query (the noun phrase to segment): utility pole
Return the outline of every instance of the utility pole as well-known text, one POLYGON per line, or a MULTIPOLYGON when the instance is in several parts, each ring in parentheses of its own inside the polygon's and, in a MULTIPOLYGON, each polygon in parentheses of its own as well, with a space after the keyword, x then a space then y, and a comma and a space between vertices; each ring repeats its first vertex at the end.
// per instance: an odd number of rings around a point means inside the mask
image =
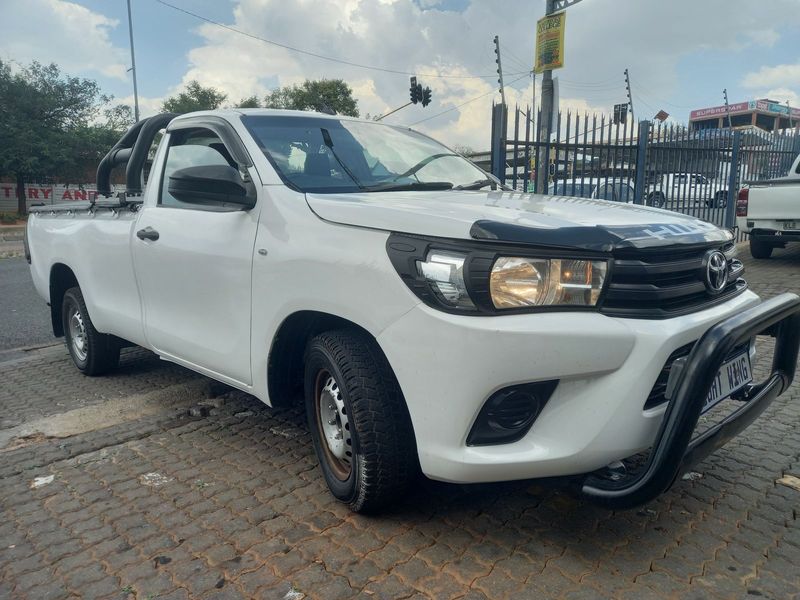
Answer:
POLYGON ((628 102, 630 109, 632 120, 634 124, 636 123, 634 114, 634 110, 631 91, 629 73, 627 67, 624 71, 626 85, 626 89, 628 98, 628 102))
POLYGON ((792 115, 791 107, 790 106, 788 98, 785 103, 787 107, 787 113, 789 124, 789 128, 791 129, 793 128, 792 115))
POLYGON ((135 121, 138 122, 140 116, 139 107, 137 81, 137 73, 135 61, 134 42, 131 9, 131 0, 127 0, 127 9, 129 25, 130 50, 131 54, 131 69, 129 69, 132 73, 134 93, 134 113, 135 121))
POLYGON ((494 35, 494 39, 496 58, 499 88, 501 95, 501 100, 504 107, 506 106, 506 102, 504 90, 504 84, 502 68, 499 37, 498 35, 494 35))
POLYGON ((726 87, 723 91, 724 102, 726 111, 728 126, 729 129, 732 129, 731 118, 730 114, 728 96, 726 87))
MULTIPOLYGON (((553 101, 554 89, 552 75, 552 70, 543 70, 541 86, 540 114, 539 125, 539 139, 543 142, 548 143, 550 139, 551 134, 553 110, 553 101)), ((546 193, 549 166, 547 152, 539 150, 539 159, 536 171, 536 190, 540 193, 546 193)), ((550 15, 556 12, 555 4, 555 0, 546 0, 546 5, 545 16, 550 15)))

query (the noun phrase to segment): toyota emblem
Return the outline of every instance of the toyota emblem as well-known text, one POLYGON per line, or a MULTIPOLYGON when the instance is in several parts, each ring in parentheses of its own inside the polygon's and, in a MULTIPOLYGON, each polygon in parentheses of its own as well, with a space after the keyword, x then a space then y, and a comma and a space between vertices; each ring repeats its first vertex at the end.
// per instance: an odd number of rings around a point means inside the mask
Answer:
POLYGON ((705 284, 709 293, 714 294, 719 294, 725 287, 728 281, 728 260, 721 251, 715 250, 708 253, 706 261, 705 284))

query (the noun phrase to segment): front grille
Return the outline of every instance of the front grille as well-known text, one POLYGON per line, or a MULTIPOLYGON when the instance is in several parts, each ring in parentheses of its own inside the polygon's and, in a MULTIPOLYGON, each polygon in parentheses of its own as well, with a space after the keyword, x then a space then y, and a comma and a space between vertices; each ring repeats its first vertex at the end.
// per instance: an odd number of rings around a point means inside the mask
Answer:
POLYGON ((663 319, 700 310, 729 299, 745 290, 748 284, 740 277, 744 270, 742 263, 735 259, 729 260, 729 282, 720 294, 713 295, 706 290, 704 260, 709 250, 718 249, 730 256, 734 248, 733 243, 724 246, 716 245, 678 249, 672 248, 626 249, 615 252, 609 283, 601 309, 605 314, 633 318, 663 319))

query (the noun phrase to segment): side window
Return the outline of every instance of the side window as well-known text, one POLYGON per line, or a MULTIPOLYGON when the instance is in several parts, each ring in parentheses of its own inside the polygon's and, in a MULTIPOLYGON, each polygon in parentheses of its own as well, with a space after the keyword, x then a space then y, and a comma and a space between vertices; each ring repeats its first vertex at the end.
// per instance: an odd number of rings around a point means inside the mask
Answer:
POLYGON ((183 202, 173 197, 168 190, 170 176, 177 170, 189 167, 212 166, 236 166, 227 149, 219 137, 210 130, 198 128, 199 129, 181 130, 172 133, 164 168, 159 199, 159 205, 170 207, 180 207, 198 209, 198 205, 183 202))

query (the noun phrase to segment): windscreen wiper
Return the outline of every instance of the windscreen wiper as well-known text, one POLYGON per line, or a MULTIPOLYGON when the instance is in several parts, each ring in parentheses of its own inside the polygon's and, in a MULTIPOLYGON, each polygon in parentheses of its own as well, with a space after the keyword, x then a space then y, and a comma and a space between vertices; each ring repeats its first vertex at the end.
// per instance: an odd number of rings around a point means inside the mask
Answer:
POLYGON ((330 151, 336 161, 359 188, 366 189, 359 181, 358 179, 339 157, 334 148, 332 139, 328 130, 324 128, 320 129, 325 145, 330 149, 330 151))
POLYGON ((403 191, 426 190, 430 191, 445 190, 449 190, 453 188, 452 182, 442 181, 420 182, 419 181, 409 182, 398 182, 390 181, 388 182, 362 187, 363 191, 403 191))
POLYGON ((452 188, 452 189, 457 190, 478 190, 482 188, 487 186, 491 186, 493 191, 497 189, 497 185, 495 181, 491 179, 487 178, 467 184, 459 185, 452 188))

